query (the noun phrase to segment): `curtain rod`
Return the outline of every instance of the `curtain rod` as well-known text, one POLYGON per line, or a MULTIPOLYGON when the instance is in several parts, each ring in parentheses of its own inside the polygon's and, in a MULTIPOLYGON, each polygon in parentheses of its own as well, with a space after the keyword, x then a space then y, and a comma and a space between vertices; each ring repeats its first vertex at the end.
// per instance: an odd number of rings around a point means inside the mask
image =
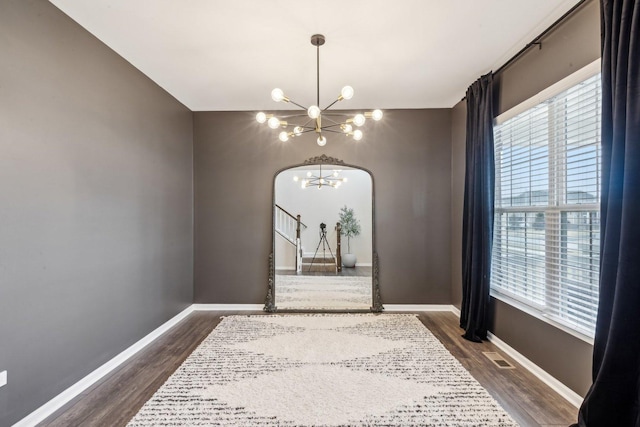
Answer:
MULTIPOLYGON (((542 48, 541 39, 545 37, 549 33, 555 29, 558 25, 564 21, 585 3, 590 0, 581 0, 571 8, 536 37, 502 65, 493 74, 494 76, 500 73, 518 59, 533 46, 536 45, 541 49, 542 48)), ((461 100, 467 99, 465 95, 461 100)))
POLYGON ((536 37, 529 43, 513 56, 493 73, 495 75, 500 73, 506 68, 514 62, 521 56, 530 48, 535 45, 539 46, 541 49, 541 39, 557 27, 561 23, 565 20, 571 15, 579 8, 589 0, 580 0, 577 4, 559 18, 546 29, 536 37))

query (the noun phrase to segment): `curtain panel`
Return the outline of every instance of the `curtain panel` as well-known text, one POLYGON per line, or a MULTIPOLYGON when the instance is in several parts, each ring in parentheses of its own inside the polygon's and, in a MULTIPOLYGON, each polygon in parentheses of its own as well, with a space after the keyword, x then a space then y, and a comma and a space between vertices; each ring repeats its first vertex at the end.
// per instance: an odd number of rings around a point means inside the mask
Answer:
POLYGON ((463 337, 471 341, 478 342, 487 339, 487 314, 489 301, 491 258, 494 218, 494 199, 495 177, 493 123, 494 116, 493 103, 493 73, 481 77, 468 88, 466 95, 467 110, 465 183, 463 217, 462 267, 463 287, 460 322, 460 326, 465 330, 463 337))
POLYGON ((578 425, 582 427, 617 426, 640 426, 640 36, 640 0, 601 0, 602 68, 602 173, 600 294, 593 355, 593 383, 579 411, 578 425))

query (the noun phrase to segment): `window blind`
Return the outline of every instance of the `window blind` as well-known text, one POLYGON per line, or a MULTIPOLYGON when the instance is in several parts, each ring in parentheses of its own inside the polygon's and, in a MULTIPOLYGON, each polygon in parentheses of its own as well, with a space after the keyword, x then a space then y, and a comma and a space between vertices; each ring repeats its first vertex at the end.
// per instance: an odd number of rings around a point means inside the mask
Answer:
POLYGON ((524 111, 494 127, 496 172, 495 220, 492 266, 491 289, 503 297, 523 303, 543 316, 581 333, 593 337, 598 301, 599 253, 600 239, 600 142, 601 138, 600 119, 601 91, 599 74, 592 76, 524 111))

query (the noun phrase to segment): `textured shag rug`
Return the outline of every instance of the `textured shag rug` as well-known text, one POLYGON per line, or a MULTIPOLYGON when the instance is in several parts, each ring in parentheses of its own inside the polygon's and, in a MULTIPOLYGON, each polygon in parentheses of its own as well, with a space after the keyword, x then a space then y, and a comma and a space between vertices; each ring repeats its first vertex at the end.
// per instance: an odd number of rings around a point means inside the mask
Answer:
POLYGON ((415 316, 396 314, 316 314, 312 315, 263 315, 226 317, 140 410, 130 423, 129 427, 166 426, 514 426, 518 426, 505 411, 422 324, 415 316))
POLYGON ((275 282, 275 305, 280 309, 369 309, 372 305, 372 277, 360 276, 314 276, 292 275, 276 275, 275 282))

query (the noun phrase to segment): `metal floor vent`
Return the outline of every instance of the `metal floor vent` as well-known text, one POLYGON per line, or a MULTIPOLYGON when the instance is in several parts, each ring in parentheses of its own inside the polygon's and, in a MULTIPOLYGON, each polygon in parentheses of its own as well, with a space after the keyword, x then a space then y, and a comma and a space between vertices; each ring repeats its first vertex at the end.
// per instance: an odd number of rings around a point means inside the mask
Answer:
POLYGON ((500 354, 496 352, 483 352, 483 354, 497 366, 502 369, 515 369, 515 366, 512 365, 506 360, 500 354))

